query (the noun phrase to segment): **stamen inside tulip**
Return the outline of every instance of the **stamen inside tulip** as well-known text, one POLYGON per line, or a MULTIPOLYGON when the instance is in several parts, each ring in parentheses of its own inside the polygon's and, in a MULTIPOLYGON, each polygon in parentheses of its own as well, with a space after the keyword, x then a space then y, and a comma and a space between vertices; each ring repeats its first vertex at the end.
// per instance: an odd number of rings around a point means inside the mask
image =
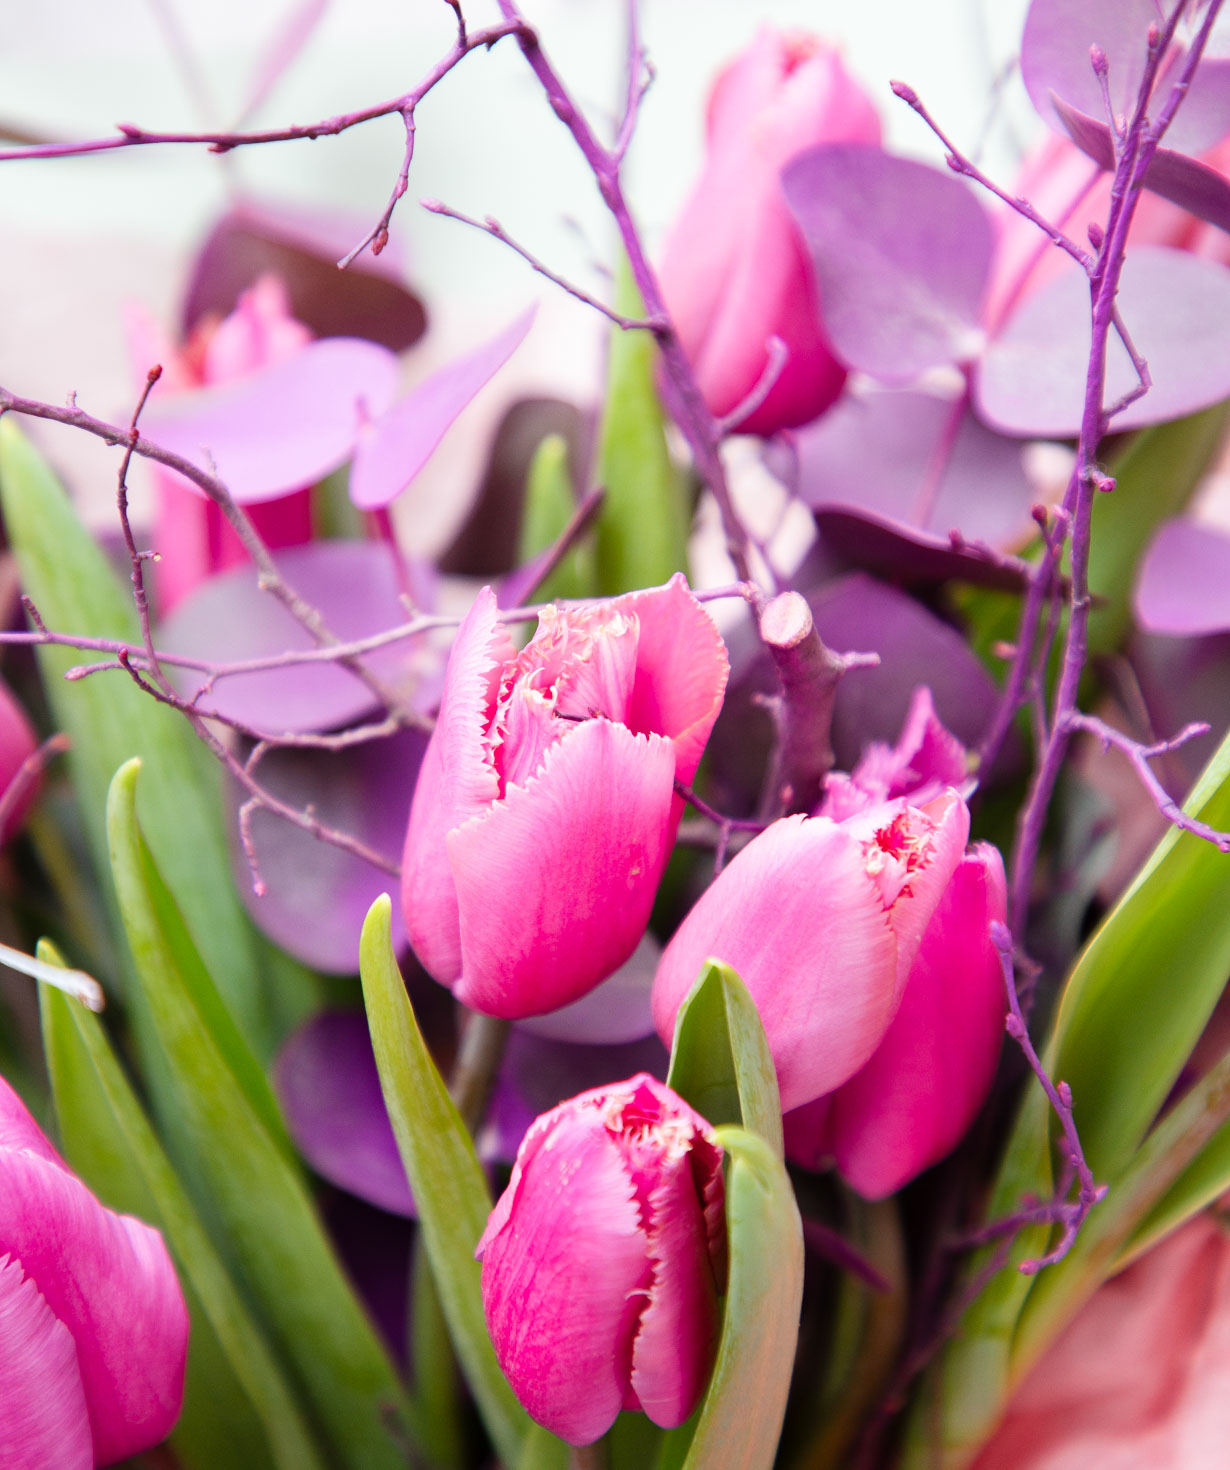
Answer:
POLYGON ((890 822, 875 829, 871 837, 863 842, 864 859, 867 873, 877 881, 885 908, 891 907, 900 896, 910 897, 909 877, 930 861, 934 845, 929 824, 923 828, 926 819, 920 812, 907 808, 895 814, 890 822))

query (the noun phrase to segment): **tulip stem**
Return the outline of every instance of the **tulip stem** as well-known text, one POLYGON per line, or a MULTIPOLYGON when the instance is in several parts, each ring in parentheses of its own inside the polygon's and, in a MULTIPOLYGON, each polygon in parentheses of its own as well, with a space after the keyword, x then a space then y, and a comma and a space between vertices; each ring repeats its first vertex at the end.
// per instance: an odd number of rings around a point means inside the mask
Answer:
POLYGON ((586 1446, 570 1446, 568 1464, 569 1470, 606 1470, 608 1463, 605 1439, 586 1446))
POLYGON ((460 1046, 450 1082, 450 1094, 467 1128, 473 1135, 483 1121, 511 1028, 509 1021, 475 1012, 470 1012, 462 1033, 460 1046))

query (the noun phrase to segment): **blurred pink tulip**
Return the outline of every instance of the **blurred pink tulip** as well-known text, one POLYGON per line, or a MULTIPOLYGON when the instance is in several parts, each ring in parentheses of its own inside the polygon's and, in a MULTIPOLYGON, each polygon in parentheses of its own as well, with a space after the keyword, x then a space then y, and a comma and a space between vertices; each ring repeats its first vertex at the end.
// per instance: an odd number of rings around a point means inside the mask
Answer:
POLYGON ((163 1440, 175 1424, 182 1402, 189 1322, 174 1270, 159 1233, 134 1218, 105 1209, 63 1163, 9 1085, 0 1078, 0 1463, 8 1470, 84 1470, 120 1461, 163 1440))
POLYGON ((833 1091, 861 1068, 881 1042, 899 1006, 921 942, 964 851, 970 816, 960 796, 950 790, 919 808, 902 799, 878 804, 839 823, 827 817, 792 816, 775 822, 742 850, 696 903, 665 951, 654 982, 653 1013, 659 1035, 669 1043, 679 1008, 707 957, 717 957, 737 970, 757 1004, 775 1062, 784 1110, 795 1109, 833 1091))
MULTIPOLYGON (((816 1169, 833 1160, 846 1180, 864 1197, 881 1198, 892 1193, 950 1151, 968 1129, 990 1090, 1002 1043, 1005 1002, 1001 961, 989 934, 992 921, 1006 921, 1006 884, 1002 860, 996 848, 979 842, 962 857, 939 899, 915 956, 898 1010, 868 1061, 840 1087, 785 1117, 787 1151, 793 1161, 816 1169)), ((846 819, 890 797, 904 797, 915 805, 932 799, 944 787, 962 780, 967 768, 966 751, 936 717, 929 689, 916 690, 897 746, 871 743, 852 775, 830 775, 820 812, 846 819)))
POLYGON ((1206 1216, 1192 1220, 1099 1289, 1024 1380, 997 1431, 975 1461, 972 1470, 1149 1470, 1222 1470, 1226 1463, 1230 1429, 1230 1239, 1225 1229, 1206 1216))
POLYGON ((846 373, 827 345, 812 264, 778 183, 781 169, 798 152, 824 142, 879 142, 880 124, 874 106, 844 68, 837 50, 816 38, 763 29, 745 53, 724 71, 712 90, 707 117, 708 152, 703 172, 665 244, 660 275, 668 307, 710 410, 720 417, 731 413, 749 396, 769 364, 768 338, 779 337, 790 355, 765 400, 737 426, 744 432, 766 434, 814 420, 839 395, 846 373))
POLYGON ((529 1415, 573 1445, 590 1444, 606 1432, 622 1409, 642 1410, 662 1428, 684 1423, 698 1403, 715 1356, 718 1324, 717 1295, 724 1290, 726 1245, 721 1151, 708 1124, 673 1092, 646 1073, 636 1077, 582 1094, 536 1119, 521 1145, 509 1185, 497 1203, 478 1247, 486 1319, 501 1367, 529 1415))
POLYGON ((405 843, 401 892, 410 942, 425 968, 470 1007, 513 1019, 548 1012, 582 997, 628 958, 643 934, 682 808, 673 783, 691 781, 721 703, 729 670, 724 645, 712 620, 678 575, 668 585, 598 605, 548 608, 531 643, 518 655, 499 616, 494 593, 484 588, 459 631, 448 666, 439 717, 419 775, 405 843))
MULTIPOLYGON (((143 311, 130 309, 128 327, 131 354, 142 375, 158 362, 164 369, 155 393, 175 392, 234 381, 293 355, 311 339, 310 331, 291 316, 285 286, 275 276, 264 276, 241 295, 229 317, 202 320, 182 349, 175 346, 143 311)), ((158 504, 155 544, 158 551, 157 578, 160 612, 164 617, 201 582, 247 560, 246 552, 216 504, 188 488, 177 476, 155 470, 158 504)), ((302 544, 312 539, 310 491, 306 488, 246 508, 257 530, 271 549, 302 544)))
POLYGON ((37 773, 25 770, 25 764, 37 749, 38 741, 29 719, 8 686, 0 679, 0 815, 0 844, 5 843, 17 833, 37 793, 39 784, 37 773))
MULTIPOLYGON (((1028 200, 1042 216, 1060 225, 1078 245, 1086 246, 1088 222, 1104 223, 1110 204, 1111 178, 1069 139, 1049 134, 1025 157, 1011 193, 1028 200)), ((1053 246, 1035 224, 1006 206, 997 217, 997 241, 986 305, 987 322, 994 329, 1022 299, 1065 270, 1075 269, 1066 252, 1053 246)), ((1144 189, 1136 208, 1128 241, 1134 245, 1161 245, 1183 250, 1230 266, 1230 236, 1161 196, 1144 189)), ((1230 174, 1230 138, 1202 154, 1200 161, 1224 174, 1230 174)))

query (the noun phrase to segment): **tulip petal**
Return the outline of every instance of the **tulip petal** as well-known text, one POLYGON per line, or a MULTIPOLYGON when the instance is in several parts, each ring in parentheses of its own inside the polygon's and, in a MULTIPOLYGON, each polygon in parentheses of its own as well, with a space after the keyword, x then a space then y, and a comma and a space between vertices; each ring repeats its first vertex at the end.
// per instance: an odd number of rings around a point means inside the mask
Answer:
POLYGON ((450 985, 461 975, 462 961, 455 886, 444 851, 448 832, 499 797, 499 779, 484 750, 484 737, 495 693, 494 684, 503 663, 514 654, 513 644, 499 618, 495 595, 490 588, 482 588, 460 628, 449 661, 438 719, 420 770, 406 835, 402 876, 402 896, 408 936, 418 958, 436 980, 450 985))
POLYGON ((868 1063, 834 1094, 827 1130, 840 1172, 865 1197, 880 1200, 951 1151, 974 1119, 991 1085, 1001 1046, 1005 1005, 1001 959, 990 939, 989 923, 1006 919, 1006 889, 1002 860, 995 848, 979 843, 957 868, 925 933, 898 1012, 868 1063))
POLYGON ((482 1242, 484 1304, 488 1324, 504 1373, 530 1416, 573 1445, 594 1442, 610 1427, 623 1405, 632 1336, 651 1273, 629 1170, 616 1143, 603 1129, 593 1127, 592 1108, 541 1120, 524 1147, 508 1189, 497 1206, 482 1242))
POLYGON ((724 643, 712 618, 692 594, 683 575, 677 574, 667 585, 619 599, 616 605, 639 616, 636 676, 624 723, 636 733, 662 733, 674 742, 677 779, 686 783, 692 780, 723 699, 729 673, 729 663, 724 643))
MULTIPOLYGON (((658 735, 635 735, 624 726, 596 718, 576 725, 546 752, 542 770, 524 786, 509 786, 503 799, 446 835, 448 861, 455 884, 460 925, 461 978, 455 992, 463 1002, 485 1013, 513 1018, 550 1011, 579 998, 626 961, 642 936, 669 851, 675 758, 673 742, 658 735)), ((421 846, 414 854, 419 867, 424 866, 421 846)), ((413 816, 407 854, 413 850, 413 816)), ((410 936, 418 952, 410 915, 410 936)))
MULTIPOLYGON (((716 1349, 718 1322, 716 1294, 690 1150, 664 1160, 660 1179, 650 1194, 646 1213, 649 1223, 647 1246, 653 1273, 633 1348, 631 1386, 638 1407, 659 1426, 671 1429, 684 1421, 698 1404, 716 1349)), ((708 1147, 701 1140, 691 1146, 708 1147)))
POLYGON ((74 1339, 89 1412, 97 1463, 105 1464, 122 1459, 165 1438, 177 1418, 182 1400, 188 1321, 176 1276, 159 1233, 131 1217, 117 1215, 101 1206, 80 1181, 62 1167, 31 1151, 6 1149, 0 1157, 0 1251, 12 1254, 74 1339))
POLYGON ((660 1037, 671 1038, 675 1015, 706 959, 712 956, 735 968, 756 1001, 776 1065, 784 1110, 795 1108, 837 1087, 864 1063, 884 1033, 897 1003, 897 942, 878 890, 868 877, 862 843, 846 827, 822 818, 808 819, 798 816, 777 821, 735 857, 692 909, 666 950, 654 984, 653 1010, 660 1037))
POLYGON ((50 1309, 33 1282, 25 1277, 19 1261, 0 1255, 0 1427, 0 1463, 8 1470, 92 1470, 95 1464, 89 1421, 73 1337, 50 1309))

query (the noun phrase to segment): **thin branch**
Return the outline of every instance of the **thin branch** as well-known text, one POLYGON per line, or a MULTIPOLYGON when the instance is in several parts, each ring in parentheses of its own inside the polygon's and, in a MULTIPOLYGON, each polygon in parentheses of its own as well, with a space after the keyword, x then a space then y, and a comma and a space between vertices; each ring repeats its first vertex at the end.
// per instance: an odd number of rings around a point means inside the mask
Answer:
POLYGON ((497 220, 490 216, 480 220, 462 213, 433 198, 425 198, 419 201, 423 208, 439 216, 457 221, 486 233, 506 246, 528 263, 533 270, 552 282, 579 301, 597 311, 623 330, 648 330, 656 333, 664 331, 669 325, 665 318, 633 318, 622 315, 580 288, 554 272, 522 245, 509 236, 497 220))
POLYGON ((783 339, 776 335, 772 335, 766 340, 767 357, 765 366, 756 382, 746 397, 729 412, 716 421, 719 432, 724 437, 732 433, 762 405, 776 384, 789 360, 789 348, 783 339))

